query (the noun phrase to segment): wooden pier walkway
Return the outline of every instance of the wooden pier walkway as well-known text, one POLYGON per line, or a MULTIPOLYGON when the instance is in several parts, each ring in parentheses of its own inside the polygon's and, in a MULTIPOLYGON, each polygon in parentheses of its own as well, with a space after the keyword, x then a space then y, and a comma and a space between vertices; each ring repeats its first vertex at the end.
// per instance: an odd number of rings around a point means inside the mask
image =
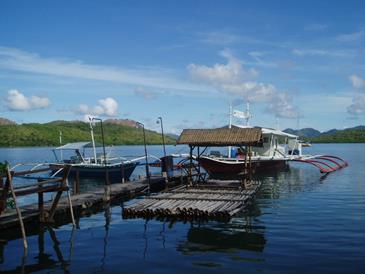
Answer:
MULTIPOLYGON (((105 189, 103 185, 101 187, 91 192, 73 195, 71 197, 72 205, 75 215, 83 211, 103 205, 105 201, 105 189)), ((112 184, 110 186, 110 203, 124 197, 133 197, 144 194, 148 188, 148 184, 147 180, 140 180, 131 182, 112 184)), ((19 220, 15 209, 8 209, 0 215, 0 231, 13 228, 14 227, 19 227, 19 220)), ((23 222, 26 224, 32 222, 38 222, 40 215, 38 202, 30 205, 20 206, 23 222)), ((70 204, 67 196, 65 196, 60 198, 54 214, 54 219, 62 218, 70 215, 70 204)), ((165 183, 165 178, 161 177, 151 177, 151 181, 150 183, 152 188, 155 186, 160 185, 160 189, 165 183)), ((45 213, 49 211, 52 205, 52 201, 47 201, 43 205, 45 213)))
POLYGON ((261 184, 259 181, 252 181, 244 186, 239 182, 231 182, 209 181, 202 184, 197 184, 193 186, 181 186, 171 190, 154 195, 146 196, 144 199, 124 208, 123 213, 123 218, 129 218, 140 217, 145 218, 162 217, 188 219, 228 219, 238 212, 244 209, 251 201, 257 192, 261 184))

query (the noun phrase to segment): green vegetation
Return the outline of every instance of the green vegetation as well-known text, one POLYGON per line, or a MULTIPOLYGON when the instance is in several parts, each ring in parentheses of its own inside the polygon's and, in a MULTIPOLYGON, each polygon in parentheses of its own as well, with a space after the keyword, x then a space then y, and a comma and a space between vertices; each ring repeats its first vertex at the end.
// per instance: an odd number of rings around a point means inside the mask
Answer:
POLYGON ((365 143, 365 126, 356 126, 358 127, 349 128, 341 130, 333 129, 322 133, 317 130, 311 128, 307 128, 298 130, 289 129, 285 129, 284 132, 297 135, 301 137, 304 141, 308 141, 314 143, 365 143))
POLYGON ((365 130, 352 130, 349 129, 345 130, 340 130, 332 134, 321 134, 320 136, 313 138, 309 138, 309 140, 313 143, 365 143, 365 130))
MULTIPOLYGON (((89 124, 79 121, 74 122, 62 121, 57 121, 44 124, 39 124, 35 123, 18 125, 0 125, 0 147, 36 146, 59 146, 59 131, 62 131, 62 138, 64 143, 83 141, 90 141, 90 137, 89 124)), ((143 144, 143 134, 142 129, 129 126, 106 123, 103 124, 106 145, 132 145, 143 144)), ((162 141, 161 134, 150 130, 146 130, 146 142, 149 144, 161 144, 162 141)), ((100 125, 98 122, 94 128, 95 140, 101 144, 101 132, 100 125)), ((165 135, 165 140, 166 144, 173 144, 176 142, 171 138, 165 135)))

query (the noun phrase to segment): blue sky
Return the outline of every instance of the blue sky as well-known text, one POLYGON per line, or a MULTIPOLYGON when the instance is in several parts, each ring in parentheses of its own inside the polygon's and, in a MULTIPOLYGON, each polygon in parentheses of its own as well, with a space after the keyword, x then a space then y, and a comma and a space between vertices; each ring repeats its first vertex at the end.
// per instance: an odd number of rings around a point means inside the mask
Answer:
POLYGON ((271 127, 275 127, 278 120, 280 128, 312 127, 322 130, 349 127, 365 123, 365 3, 360 1, 230 1, 0 1, 0 116, 22 123, 83 119, 88 114, 104 118, 129 118, 145 123, 147 128, 158 129, 156 118, 162 115, 166 131, 178 133, 184 128, 197 127, 217 127, 228 123, 228 111, 230 102, 238 109, 243 110, 245 101, 250 101, 253 115, 252 124, 271 127))

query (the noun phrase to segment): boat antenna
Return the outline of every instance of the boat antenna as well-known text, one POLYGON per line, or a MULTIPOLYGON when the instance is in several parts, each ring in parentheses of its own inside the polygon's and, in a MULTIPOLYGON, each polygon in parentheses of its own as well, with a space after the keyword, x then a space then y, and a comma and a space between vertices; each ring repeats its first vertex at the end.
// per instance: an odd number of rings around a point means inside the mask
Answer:
POLYGON ((276 117, 276 130, 279 130, 279 119, 280 118, 276 117))
POLYGON ((253 117, 251 113, 250 112, 250 104, 248 100, 246 103, 245 119, 246 121, 246 126, 249 126, 249 122, 250 118, 252 118, 253 117))
MULTIPOLYGON (((229 129, 232 128, 232 102, 230 102, 229 107, 229 129)), ((228 146, 228 158, 231 158, 231 146, 228 146)))
POLYGON ((89 116, 89 119, 90 131, 92 143, 94 156, 94 161, 96 165, 97 162, 96 149, 94 137, 93 128, 92 126, 93 118, 89 116))

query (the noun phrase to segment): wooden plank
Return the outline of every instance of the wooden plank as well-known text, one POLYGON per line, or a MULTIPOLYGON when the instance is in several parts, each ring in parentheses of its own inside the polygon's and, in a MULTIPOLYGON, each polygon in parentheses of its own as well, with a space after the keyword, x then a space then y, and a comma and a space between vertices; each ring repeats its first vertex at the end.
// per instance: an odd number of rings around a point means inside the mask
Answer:
POLYGON ((231 202, 240 202, 244 203, 247 199, 249 197, 247 197, 244 199, 226 199, 208 198, 200 198, 182 197, 181 198, 175 197, 145 197, 145 199, 165 200, 177 200, 196 201, 206 201, 231 202))

